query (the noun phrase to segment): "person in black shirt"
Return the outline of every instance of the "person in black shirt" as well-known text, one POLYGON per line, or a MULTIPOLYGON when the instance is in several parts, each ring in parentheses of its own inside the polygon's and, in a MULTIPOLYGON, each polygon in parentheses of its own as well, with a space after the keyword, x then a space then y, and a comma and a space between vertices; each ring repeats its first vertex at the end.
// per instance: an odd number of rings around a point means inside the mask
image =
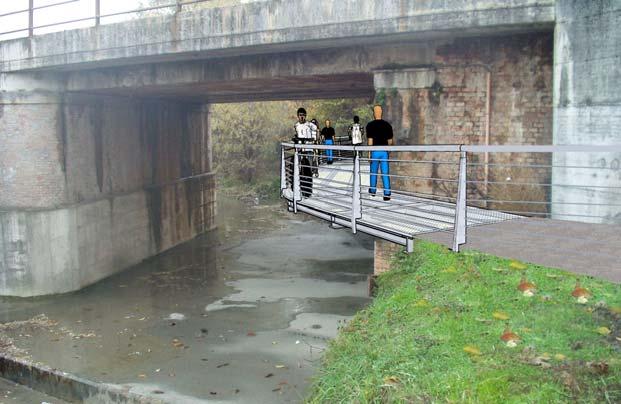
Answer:
POLYGON ((369 192, 371 196, 375 196, 377 189, 377 179, 378 169, 381 169, 382 174, 383 194, 383 199, 386 201, 390 200, 391 194, 389 171, 388 154, 387 150, 381 150, 381 146, 393 145, 393 133, 392 126, 387 122, 382 119, 382 107, 376 104, 373 109, 374 120, 369 122, 366 127, 367 141, 369 146, 378 146, 378 150, 375 150, 370 153, 371 164, 370 162, 370 185, 369 192))
MULTIPOLYGON (((334 145, 335 130, 329 125, 331 124, 330 120, 326 120, 325 123, 326 126, 321 130, 321 135, 324 140, 325 145, 334 145)), ((327 164, 333 164, 333 150, 327 148, 326 152, 327 160, 327 164)))

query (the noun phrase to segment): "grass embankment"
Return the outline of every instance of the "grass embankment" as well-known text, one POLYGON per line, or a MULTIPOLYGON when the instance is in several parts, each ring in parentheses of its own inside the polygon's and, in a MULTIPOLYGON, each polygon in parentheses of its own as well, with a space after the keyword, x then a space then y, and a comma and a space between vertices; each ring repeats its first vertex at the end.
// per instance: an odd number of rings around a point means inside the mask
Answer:
POLYGON ((313 387, 309 402, 418 402, 422 401, 457 402, 621 402, 621 289, 619 285, 540 266, 528 265, 478 253, 455 254, 436 244, 418 242, 412 255, 400 255, 393 264, 394 270, 378 277, 378 295, 371 306, 357 315, 340 333, 325 355, 323 367, 313 387), (577 280, 593 295, 580 303, 572 296, 577 280), (517 288, 524 276, 537 287, 530 298, 517 288), (500 337, 508 331, 521 337, 514 348, 510 347, 500 337))

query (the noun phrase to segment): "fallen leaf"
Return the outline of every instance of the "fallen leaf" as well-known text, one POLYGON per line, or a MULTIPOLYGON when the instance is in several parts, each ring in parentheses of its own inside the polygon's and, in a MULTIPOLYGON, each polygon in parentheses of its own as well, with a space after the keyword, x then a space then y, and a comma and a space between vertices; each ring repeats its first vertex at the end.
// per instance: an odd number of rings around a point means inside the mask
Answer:
POLYGON ((224 363, 220 364, 215 367, 220 368, 227 366, 229 366, 229 363, 224 363))
POLYGON ((556 360, 562 361, 566 359, 566 356, 562 354, 555 354, 554 357, 556 360))
POLYGON ((272 392, 276 392, 281 390, 281 387, 276 387, 278 388, 272 389, 272 392))
POLYGON ((500 320, 507 320, 510 318, 508 314, 504 312, 500 311, 494 311, 492 315, 495 319, 500 320))
POLYGON ((517 345, 520 341, 520 337, 516 334, 512 332, 509 328, 506 328, 502 335, 501 335, 500 339, 505 342, 507 346, 512 348, 517 346, 517 345))
POLYGON ((425 307, 429 306, 429 302, 425 299, 419 299, 415 304, 416 307, 425 307))
POLYGON ((144 379, 147 377, 146 374, 138 374, 138 377, 144 379))
POLYGON ((601 361, 597 362, 587 362, 587 366, 588 366, 598 374, 601 375, 607 374, 609 370, 609 366, 608 363, 601 361))
POLYGON ((247 336, 252 337, 256 336, 256 333, 251 331, 250 330, 247 334, 247 336))
POLYGON ((509 263, 510 268, 514 269, 515 270, 525 270, 527 267, 528 266, 523 263, 518 261, 511 261, 510 265, 509 263))
POLYGON ((442 271, 442 272, 449 273, 455 273, 458 271, 454 268, 456 267, 451 266, 447 268, 442 271))
POLYGON ((592 296, 590 292, 590 291, 585 288, 581 287, 579 279, 578 281, 577 279, 576 284, 574 289, 572 292, 572 296, 579 299, 581 298, 586 299, 590 298, 592 296))
POLYGON ((269 378, 274 376, 274 374, 272 373, 267 373, 269 374, 265 375, 265 378, 269 378))
POLYGON ((286 366, 281 364, 277 364, 279 365, 275 365, 275 368, 279 369, 286 368, 286 366))
POLYGON ((600 334, 603 335, 608 335, 612 332, 611 331, 608 327, 602 326, 603 327, 598 327, 596 331, 600 334))
POLYGON ((471 355, 475 355, 478 356, 482 355, 481 351, 476 347, 471 345, 466 345, 468 346, 464 346, 463 351, 471 355))
POLYGON ((612 312, 614 314, 621 314, 621 307, 617 306, 613 306, 609 308, 610 312, 612 312))
POLYGON ((395 376, 389 376, 385 378, 384 377, 384 382, 390 384, 397 384, 399 383, 399 379, 395 376))
POLYGON ((518 290, 522 291, 523 292, 529 290, 535 290, 536 288, 535 284, 527 280, 526 276, 523 276, 518 286, 518 290))

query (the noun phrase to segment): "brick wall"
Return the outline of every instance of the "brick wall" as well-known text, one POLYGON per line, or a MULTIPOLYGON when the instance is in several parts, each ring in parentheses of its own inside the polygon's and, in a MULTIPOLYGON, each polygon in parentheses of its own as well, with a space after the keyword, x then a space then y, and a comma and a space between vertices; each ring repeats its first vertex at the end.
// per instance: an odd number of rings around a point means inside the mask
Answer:
MULTIPOLYGON (((431 69, 435 69, 436 86, 423 88, 381 89, 385 104, 385 119, 392 123, 399 144, 485 144, 486 100, 490 96, 490 144, 552 144, 552 101, 553 37, 552 32, 511 36, 461 39, 440 45, 436 48, 431 69), (488 96, 487 85, 488 71, 490 76, 491 91, 488 96)), ((469 187, 468 194, 470 198, 514 199, 518 197, 536 201, 549 200, 548 189, 544 187, 519 187, 496 184, 485 187, 480 183, 469 187)), ((447 164, 395 164, 390 167, 393 172, 423 177, 457 178, 457 166, 447 164)), ((547 183, 550 179, 550 169, 511 169, 490 167, 488 181, 505 181, 508 177, 514 182, 525 181, 547 183)), ((446 196, 455 196, 456 184, 422 179, 405 181, 396 178, 393 187, 446 196)), ((549 164, 551 158, 545 154, 490 154, 489 163, 521 162, 549 164)), ((419 153, 418 159, 428 161, 458 161, 458 154, 419 153)), ((386 243, 378 243, 376 247, 376 271, 382 271, 386 265, 386 243)), ((509 210, 532 210, 534 205, 546 210, 545 205, 520 204, 492 204, 487 207, 509 210)), ((483 181, 484 171, 482 167, 470 167, 468 178, 483 181)), ((483 162, 483 155, 469 155, 470 162, 483 162)))
POLYGON ((61 164, 62 146, 63 142, 58 129, 62 125, 61 110, 57 101, 52 97, 42 100, 23 96, 10 100, 0 96, 0 191, 0 207, 43 207, 63 203, 65 199, 65 187, 64 174, 61 164))

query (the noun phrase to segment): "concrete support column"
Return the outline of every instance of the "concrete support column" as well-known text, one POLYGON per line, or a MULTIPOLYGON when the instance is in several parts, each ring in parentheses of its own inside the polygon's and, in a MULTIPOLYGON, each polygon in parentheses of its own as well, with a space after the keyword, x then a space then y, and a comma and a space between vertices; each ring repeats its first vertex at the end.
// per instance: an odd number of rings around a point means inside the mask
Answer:
MULTIPOLYGON (((621 72, 619 68, 621 35, 621 3, 617 1, 593 0, 557 0, 554 51, 554 117, 553 136, 555 144, 621 144, 621 72)), ((553 218, 572 220, 621 224, 621 211, 618 190, 569 188, 553 187, 552 192, 553 218), (585 204, 581 205, 570 205, 566 202, 585 204)), ((581 166, 600 167, 602 170, 592 170, 557 168, 553 169, 553 183, 566 184, 621 187, 621 153, 590 154, 568 153, 554 156, 555 166, 581 166)))

